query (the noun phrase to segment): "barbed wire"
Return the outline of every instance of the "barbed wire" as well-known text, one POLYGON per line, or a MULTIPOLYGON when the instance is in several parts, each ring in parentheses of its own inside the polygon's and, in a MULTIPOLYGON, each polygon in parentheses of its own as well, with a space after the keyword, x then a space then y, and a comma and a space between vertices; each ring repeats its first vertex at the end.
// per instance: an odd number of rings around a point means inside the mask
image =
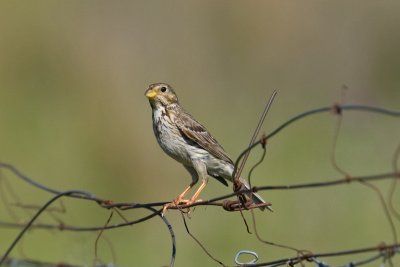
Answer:
MULTIPOLYGON (((17 168, 11 164, 0 162, 0 170, 7 171, 31 186, 53 195, 46 203, 39 207, 26 224, 14 222, 0 221, 0 227, 7 228, 17 228, 22 229, 0 259, 0 266, 10 262, 9 256, 11 252, 24 235, 30 229, 56 229, 65 231, 88 232, 99 231, 98 239, 104 231, 145 222, 155 217, 159 217, 165 225, 171 238, 172 250, 169 266, 174 266, 176 254, 176 242, 173 227, 162 213, 163 207, 168 201, 145 203, 115 203, 110 200, 100 198, 88 192, 77 190, 60 191, 46 186, 24 174, 17 168), (83 227, 61 223, 57 224, 35 223, 38 218, 56 201, 64 198, 73 198, 96 203, 99 207, 112 211, 105 225, 83 227), (146 209, 151 213, 136 220, 127 220, 123 218, 124 222, 116 224, 108 225, 114 210, 122 217, 124 216, 118 211, 131 210, 133 209, 146 209)), ((396 150, 393 157, 393 172, 380 173, 372 175, 353 176, 346 173, 342 179, 325 179, 314 182, 284 185, 267 186, 254 186, 248 190, 241 189, 232 193, 193 203, 189 205, 183 204, 169 209, 176 209, 180 211, 188 234, 196 241, 209 257, 222 266, 227 266, 208 252, 206 248, 190 231, 186 222, 184 213, 194 206, 206 206, 221 207, 228 211, 236 211, 251 210, 260 206, 253 203, 243 203, 238 200, 238 196, 251 192, 274 190, 295 190, 309 188, 316 188, 342 185, 357 182, 370 186, 369 182, 389 179, 393 181, 386 203, 380 190, 372 187, 381 199, 381 203, 386 211, 386 216, 391 225, 394 243, 390 245, 382 244, 365 248, 325 253, 313 253, 309 251, 304 251, 285 245, 263 240, 257 232, 255 217, 253 216, 253 227, 259 241, 267 244, 292 250, 296 252, 297 256, 267 262, 247 264, 237 262, 238 266, 276 266, 301 264, 305 261, 310 261, 320 266, 329 266, 318 259, 320 258, 363 253, 378 252, 378 254, 365 260, 353 262, 346 266, 359 266, 378 259, 382 259, 390 264, 393 256, 399 253, 399 248, 393 218, 400 222, 400 216, 393 203, 393 198, 397 182, 400 178, 398 163, 400 155, 400 145, 396 150), (235 200, 230 199, 235 196, 235 200)), ((289 119, 267 135, 262 135, 257 141, 251 142, 250 146, 242 151, 235 162, 234 175, 243 160, 250 151, 257 147, 262 147, 263 151, 261 158, 251 169, 249 173, 249 182, 254 169, 263 162, 266 154, 266 149, 271 139, 284 129, 295 122, 313 115, 329 112, 339 116, 348 111, 366 112, 399 118, 400 112, 372 106, 360 105, 336 105, 313 109, 299 114, 289 119)), ((8 207, 7 212, 14 218, 12 209, 8 207)), ((16 198, 16 193, 10 190, 11 194, 16 198)), ((0 182, 5 181, 4 177, 0 177, 0 182)), ((6 202, 3 195, 0 200, 6 202)), ((272 203, 267 203, 263 206, 270 206, 272 203)))

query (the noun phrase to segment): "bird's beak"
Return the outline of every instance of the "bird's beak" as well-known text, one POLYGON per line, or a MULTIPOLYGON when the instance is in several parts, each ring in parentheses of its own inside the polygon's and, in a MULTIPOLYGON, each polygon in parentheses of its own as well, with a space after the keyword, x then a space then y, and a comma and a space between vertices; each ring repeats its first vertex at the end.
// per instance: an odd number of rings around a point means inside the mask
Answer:
POLYGON ((149 99, 151 100, 155 98, 157 96, 157 92, 156 92, 152 89, 148 89, 146 92, 145 96, 149 99))

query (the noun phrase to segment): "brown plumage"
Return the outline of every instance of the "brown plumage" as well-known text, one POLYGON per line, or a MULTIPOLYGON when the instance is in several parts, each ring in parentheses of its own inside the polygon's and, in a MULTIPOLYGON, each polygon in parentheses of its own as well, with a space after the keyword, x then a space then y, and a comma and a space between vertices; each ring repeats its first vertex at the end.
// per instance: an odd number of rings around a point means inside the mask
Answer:
MULTIPOLYGON (((209 133, 205 127, 196 120, 181 107, 179 103, 178 98, 172 87, 164 83, 158 83, 150 85, 145 94, 149 101, 152 108, 153 128, 157 141, 163 150, 170 156, 182 164, 192 176, 192 181, 188 187, 173 201, 172 205, 176 205, 180 203, 190 203, 195 202, 206 185, 210 176, 214 177, 222 183, 228 185, 226 181, 233 182, 232 174, 234 169, 233 162, 222 147, 213 136, 209 133), (202 183, 190 200, 183 199, 189 191, 198 181, 201 177, 202 183)), ((249 197, 257 204, 266 203, 257 193, 248 193, 249 197)), ((248 189, 251 189, 245 179, 239 178, 240 182, 248 189)))

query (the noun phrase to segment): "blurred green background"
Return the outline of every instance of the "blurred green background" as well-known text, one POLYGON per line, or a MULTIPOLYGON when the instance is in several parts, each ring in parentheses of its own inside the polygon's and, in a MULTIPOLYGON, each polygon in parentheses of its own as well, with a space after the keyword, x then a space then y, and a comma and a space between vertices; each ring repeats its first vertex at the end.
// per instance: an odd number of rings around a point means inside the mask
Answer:
MULTIPOLYGON (((295 114, 317 107, 331 105, 340 100, 342 85, 347 85, 345 101, 400 110, 400 1, 0 1, 0 161, 13 164, 27 175, 48 186, 59 190, 80 189, 113 201, 148 202, 172 200, 191 181, 184 168, 165 155, 157 144, 152 131, 150 106, 143 93, 151 82, 167 82, 174 86, 183 106, 209 129, 234 159, 246 147, 267 99, 275 88, 279 92, 263 128, 267 133, 295 114)), ((394 241, 377 194, 359 183, 340 187, 292 191, 260 192, 265 198, 273 203, 274 213, 256 212, 260 234, 267 240, 317 252, 344 250, 394 241)), ((290 184, 341 178, 330 162, 336 117, 331 114, 322 114, 300 121, 270 140, 267 159, 255 172, 251 182, 257 185, 290 184)), ((337 149, 338 164, 353 175, 365 175, 391 171, 393 153, 399 142, 400 124, 398 119, 359 112, 345 113, 337 149)), ((295 255, 290 251, 265 245, 247 233, 240 215, 225 212, 218 208, 198 207, 187 222, 192 232, 216 258, 232 266, 236 252, 243 249, 256 251, 264 261, 295 255)), ((117 266, 160 266, 169 264, 171 249, 169 233, 161 220, 156 218, 145 223, 106 232, 99 244, 99 258, 106 263, 114 261, 109 243, 115 252, 117 266)), ((54 231, 31 230, 12 253, 12 257, 90 265, 93 261, 96 233, 77 233, 54 231)), ((166 214, 176 232, 177 246, 176 266, 217 266, 186 233, 179 212, 170 211, 166 214)), ((103 225, 110 213, 93 204, 75 200, 65 200, 66 213, 57 215, 65 224, 81 226, 103 225)), ((8 171, 2 173, 24 203, 42 205, 51 196, 17 181, 8 171)), ((0 228, 0 255, 18 234, 16 229, 0 228)), ((231 192, 213 179, 202 195, 205 199, 231 192)), ((26 221, 32 212, 12 206, 20 223, 26 221)), ((326 259, 327 263, 338 264, 368 256, 326 259)), ((123 214, 130 220, 149 214, 144 211, 128 211, 123 214)), ((4 204, 0 203, 0 220, 13 221, 4 204)), ((50 215, 44 215, 39 222, 58 223, 50 215)), ((385 194, 391 181, 377 183, 385 194)), ((261 154, 257 151, 253 153, 248 166, 261 154)), ((12 202, 7 188, 1 192, 12 202)), ((394 203, 399 204, 400 197, 397 192, 394 203)), ((122 222, 115 215, 111 223, 122 222)))

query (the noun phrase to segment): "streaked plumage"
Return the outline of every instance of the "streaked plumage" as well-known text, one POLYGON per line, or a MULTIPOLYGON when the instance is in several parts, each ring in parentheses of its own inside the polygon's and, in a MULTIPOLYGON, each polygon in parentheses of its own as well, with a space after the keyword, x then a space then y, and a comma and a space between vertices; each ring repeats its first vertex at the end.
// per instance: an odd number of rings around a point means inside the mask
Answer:
MULTIPOLYGON (((210 175, 227 186, 227 181, 232 181, 232 175, 234 167, 233 162, 215 138, 208 132, 204 126, 197 121, 180 106, 178 99, 172 87, 164 83, 158 83, 150 85, 145 94, 149 101, 152 108, 153 127, 154 133, 159 144, 164 151, 170 156, 182 164, 192 176, 192 183, 185 190, 182 194, 177 197, 174 203, 186 202, 190 203, 195 201, 206 184, 210 175), (198 181, 201 177, 202 184, 190 200, 183 200, 186 194, 198 181)), ((251 193, 251 197, 254 203, 258 204, 266 202, 256 193, 251 193)), ((240 179, 247 189, 249 186, 245 180, 241 178, 240 179)))

